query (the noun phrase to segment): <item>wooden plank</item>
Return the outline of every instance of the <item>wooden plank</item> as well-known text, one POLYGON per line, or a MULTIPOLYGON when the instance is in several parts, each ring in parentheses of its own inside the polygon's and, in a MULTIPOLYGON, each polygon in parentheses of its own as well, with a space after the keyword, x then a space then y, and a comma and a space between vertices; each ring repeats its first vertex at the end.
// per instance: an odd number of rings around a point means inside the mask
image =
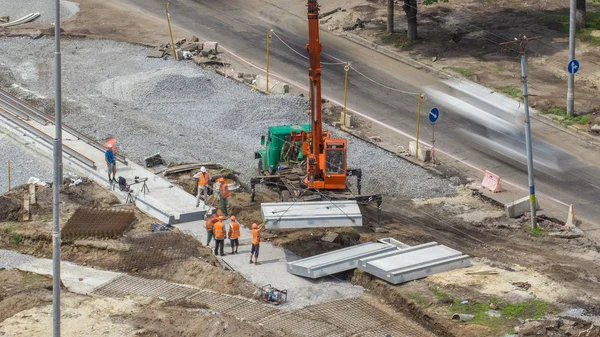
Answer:
POLYGON ((30 219, 30 199, 28 194, 24 195, 24 206, 23 221, 29 221, 30 219))
POLYGON ((219 169, 223 167, 219 165, 214 163, 199 163, 197 164, 189 164, 181 165, 169 168, 165 170, 164 171, 164 175, 168 175, 176 173, 178 173, 199 169, 203 166, 207 168, 207 169, 211 168, 212 169, 219 169))
POLYGON ((35 205, 36 203, 36 191, 35 186, 34 184, 30 184, 29 187, 29 201, 30 205, 35 205))

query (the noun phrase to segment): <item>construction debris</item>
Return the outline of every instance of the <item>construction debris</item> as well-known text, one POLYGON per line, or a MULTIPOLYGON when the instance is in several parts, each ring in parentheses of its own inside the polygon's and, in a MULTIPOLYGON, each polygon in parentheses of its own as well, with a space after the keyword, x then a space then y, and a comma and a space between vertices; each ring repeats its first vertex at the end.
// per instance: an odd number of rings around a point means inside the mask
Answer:
POLYGON ((0 17, 0 23, 8 23, 10 21, 10 17, 8 16, 3 16, 5 17, 0 17))
POLYGON ((320 13, 318 17, 320 19, 324 18, 337 12, 338 11, 342 10, 342 8, 340 7, 338 7, 334 9, 326 12, 320 13))
POLYGON ((194 164, 187 164, 175 166, 165 170, 163 175, 168 175, 199 169, 202 167, 204 167, 208 169, 214 169, 219 170, 223 167, 219 165, 214 163, 196 163, 194 164))
MULTIPOLYGON (((31 13, 19 19, 14 21, 1 24, 0 23, 0 28, 2 28, 14 26, 21 24, 30 22, 36 19, 40 16, 40 13, 31 13)), ((7 17, 6 17, 4 18, 9 18, 7 17)))
POLYGON ((148 169, 149 168, 161 165, 166 165, 166 163, 159 153, 156 154, 148 157, 147 157, 144 159, 145 165, 148 169))

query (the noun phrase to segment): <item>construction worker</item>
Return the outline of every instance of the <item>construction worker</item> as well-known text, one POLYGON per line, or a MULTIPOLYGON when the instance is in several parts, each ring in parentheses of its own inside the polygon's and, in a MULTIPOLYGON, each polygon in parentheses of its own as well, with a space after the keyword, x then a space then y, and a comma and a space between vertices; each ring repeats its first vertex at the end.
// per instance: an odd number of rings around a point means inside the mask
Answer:
MULTIPOLYGON (((214 217, 210 217, 212 218, 208 218, 205 220, 205 224, 207 235, 207 241, 206 246, 208 247, 213 237, 213 231, 214 223, 216 222, 214 217)), ((216 219, 217 221, 219 220, 217 219, 216 219)))
POLYGON ((264 223, 259 224, 258 226, 256 223, 252 224, 252 236, 250 258, 250 264, 255 263, 253 264, 258 264, 259 249, 261 237, 261 233, 263 232, 264 228, 264 223), (255 260, 253 263, 253 258, 252 260, 253 254, 255 256, 255 260))
POLYGON ((198 179, 198 185, 197 183, 198 188, 197 197, 196 207, 199 207, 200 199, 201 199, 201 195, 203 195, 203 200, 205 204, 208 202, 208 184, 210 180, 210 176, 205 167, 201 167, 200 172, 198 172, 195 176, 194 174, 194 178, 198 179))
POLYGON ((112 144, 108 144, 107 149, 105 153, 105 161, 107 165, 108 177, 109 182, 117 182, 115 177, 116 173, 116 165, 115 156, 113 150, 113 146, 112 144), (111 176, 111 172, 112 174, 112 179, 111 176))
POLYGON ((220 200, 220 205, 219 207, 224 215, 226 216, 228 215, 227 208, 227 199, 230 198, 231 194, 228 189, 226 182, 225 184, 225 179, 222 177, 217 180, 220 184, 219 192, 220 200))
POLYGON ((217 255, 220 253, 220 256, 224 256, 224 248, 225 230, 223 222, 226 218, 225 216, 219 216, 219 217, 218 221, 214 224, 213 231, 216 245, 215 246, 214 254, 217 255))
POLYGON ((230 240, 231 248, 232 249, 231 254, 237 254, 238 252, 239 243, 240 231, 240 224, 236 221, 236 217, 232 215, 230 219, 231 221, 229 228, 228 236, 230 240))

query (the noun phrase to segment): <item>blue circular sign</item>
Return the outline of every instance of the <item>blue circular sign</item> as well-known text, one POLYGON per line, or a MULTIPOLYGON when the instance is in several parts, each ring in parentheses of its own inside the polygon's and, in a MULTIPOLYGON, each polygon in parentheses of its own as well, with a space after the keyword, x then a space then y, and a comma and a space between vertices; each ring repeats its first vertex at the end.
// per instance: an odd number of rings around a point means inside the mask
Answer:
POLYGON ((576 60, 571 60, 568 65, 568 71, 570 74, 574 74, 577 73, 580 67, 580 65, 578 61, 576 60))
POLYGON ((440 114, 438 109, 434 107, 434 108, 431 109, 429 113, 429 119, 431 123, 435 123, 438 119, 440 114))

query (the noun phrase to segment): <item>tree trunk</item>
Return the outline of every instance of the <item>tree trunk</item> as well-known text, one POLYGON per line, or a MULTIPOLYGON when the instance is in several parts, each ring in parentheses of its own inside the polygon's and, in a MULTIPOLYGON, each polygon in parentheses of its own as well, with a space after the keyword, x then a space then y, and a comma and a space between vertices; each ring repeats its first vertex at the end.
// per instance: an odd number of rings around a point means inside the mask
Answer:
POLYGON ((418 38, 417 33, 417 0, 404 0, 403 10, 405 11, 407 18, 407 37, 408 41, 414 41, 418 38))
POLYGON ((390 34, 394 32, 394 0, 388 0, 387 3, 387 33, 391 33, 390 34))
POLYGON ((586 21, 586 0, 577 0, 576 3, 576 26, 577 30, 584 29, 586 24, 585 19, 586 21))

